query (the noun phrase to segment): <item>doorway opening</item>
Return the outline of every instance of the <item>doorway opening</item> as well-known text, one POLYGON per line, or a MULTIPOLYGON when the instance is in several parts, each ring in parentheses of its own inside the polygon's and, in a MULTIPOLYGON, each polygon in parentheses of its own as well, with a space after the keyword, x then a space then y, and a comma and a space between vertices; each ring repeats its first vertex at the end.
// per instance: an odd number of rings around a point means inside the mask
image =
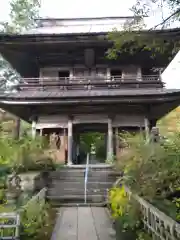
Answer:
POLYGON ((63 79, 69 78, 70 74, 70 71, 66 70, 62 71, 60 71, 58 72, 58 76, 60 80, 63 79))
POLYGON ((77 164, 84 164, 86 163, 86 159, 87 153, 90 153, 90 164, 103 163, 105 162, 106 158, 106 137, 105 133, 97 132, 90 132, 88 133, 82 133, 80 136, 80 157, 79 161, 80 160, 77 164))
POLYGON ((88 152, 90 155, 90 164, 103 163, 105 163, 107 155, 107 124, 96 124, 90 123, 92 124, 78 124, 74 127, 73 148, 73 163, 76 164, 86 164, 87 154, 88 152))
POLYGON ((110 73, 112 77, 122 77, 122 71, 119 69, 111 69, 110 73))

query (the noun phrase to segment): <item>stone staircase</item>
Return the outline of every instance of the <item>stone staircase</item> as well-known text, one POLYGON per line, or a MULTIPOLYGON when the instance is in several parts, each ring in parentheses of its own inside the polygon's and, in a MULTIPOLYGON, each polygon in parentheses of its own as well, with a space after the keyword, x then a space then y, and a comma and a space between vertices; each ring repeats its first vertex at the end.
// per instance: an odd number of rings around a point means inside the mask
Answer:
MULTIPOLYGON (((86 165, 75 165, 71 166, 66 166, 56 171, 49 173, 47 196, 47 198, 52 204, 56 206, 63 205, 83 205, 85 201, 84 190, 85 166, 86 165)), ((106 203, 107 190, 112 187, 113 183, 117 180, 117 175, 115 171, 111 165, 99 164, 95 164, 93 165, 89 165, 88 179, 87 184, 87 203, 91 205, 105 205, 106 203)))

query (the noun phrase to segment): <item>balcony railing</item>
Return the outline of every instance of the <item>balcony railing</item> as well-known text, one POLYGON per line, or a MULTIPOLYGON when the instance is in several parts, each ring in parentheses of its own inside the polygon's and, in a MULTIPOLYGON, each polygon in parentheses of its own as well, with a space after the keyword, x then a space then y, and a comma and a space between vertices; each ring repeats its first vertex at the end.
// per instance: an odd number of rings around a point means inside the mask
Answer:
POLYGON ((104 90, 112 89, 147 88, 163 88, 163 83, 159 75, 143 76, 141 78, 133 77, 130 78, 126 77, 122 78, 121 76, 109 77, 111 78, 94 76, 80 77, 55 78, 51 77, 37 78, 21 78, 19 82, 11 87, 12 90, 23 91, 50 91, 65 90, 63 91, 70 90, 104 90))

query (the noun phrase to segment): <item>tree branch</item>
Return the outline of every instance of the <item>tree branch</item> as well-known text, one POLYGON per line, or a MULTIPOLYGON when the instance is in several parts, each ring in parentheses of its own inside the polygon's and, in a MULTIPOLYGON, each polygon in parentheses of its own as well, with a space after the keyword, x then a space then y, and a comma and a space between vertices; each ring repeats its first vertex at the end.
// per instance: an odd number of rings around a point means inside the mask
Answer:
POLYGON ((160 23, 154 26, 153 28, 149 29, 149 31, 150 31, 157 28, 158 27, 164 25, 166 22, 179 13, 180 13, 180 8, 179 8, 169 16, 166 18, 160 23))

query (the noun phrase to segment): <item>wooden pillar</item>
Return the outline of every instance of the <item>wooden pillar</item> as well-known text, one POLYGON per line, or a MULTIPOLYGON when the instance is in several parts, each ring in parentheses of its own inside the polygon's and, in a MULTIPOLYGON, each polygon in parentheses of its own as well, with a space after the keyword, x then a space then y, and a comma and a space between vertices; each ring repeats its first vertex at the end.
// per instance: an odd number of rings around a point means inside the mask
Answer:
POLYGON ((72 154, 73 140, 73 126, 72 121, 70 118, 68 121, 68 163, 66 164, 71 165, 72 165, 72 154))
POLYGON ((42 138, 43 134, 43 129, 40 129, 40 135, 42 138))
POLYGON ((119 149, 120 151, 119 146, 119 130, 117 126, 115 129, 115 136, 116 150, 116 157, 118 157, 119 149))
POLYGON ((20 118, 15 118, 14 121, 13 136, 14 139, 19 139, 20 134, 21 120, 20 118))
POLYGON ((79 164, 80 152, 80 134, 78 133, 76 133, 76 164, 79 164))
POLYGON ((36 121, 34 119, 32 122, 32 138, 35 139, 36 135, 36 121))
POLYGON ((68 162, 68 147, 67 132, 67 128, 64 128, 63 131, 63 139, 64 153, 64 163, 67 164, 68 162))
POLYGON ((108 159, 111 159, 113 156, 113 132, 112 123, 112 119, 109 118, 108 121, 108 159))
POLYGON ((137 72, 137 76, 136 80, 138 81, 142 81, 142 71, 140 67, 138 67, 137 72))
POLYGON ((145 137, 146 141, 149 141, 150 137, 150 129, 149 120, 146 116, 144 119, 145 133, 145 137))
POLYGON ((106 132, 105 135, 105 141, 106 155, 106 159, 108 159, 108 136, 106 132))

